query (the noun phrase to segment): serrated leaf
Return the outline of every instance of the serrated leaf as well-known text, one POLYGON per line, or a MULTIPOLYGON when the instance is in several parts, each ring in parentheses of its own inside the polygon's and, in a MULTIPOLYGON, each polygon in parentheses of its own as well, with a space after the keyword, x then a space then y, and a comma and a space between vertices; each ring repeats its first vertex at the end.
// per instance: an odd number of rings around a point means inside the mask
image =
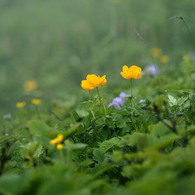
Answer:
POLYGON ((170 95, 168 95, 168 100, 169 98, 168 102, 170 106, 176 106, 177 104, 177 99, 170 95))
POLYGON ((188 99, 188 97, 182 97, 178 99, 177 102, 178 106, 182 106, 188 99))
POLYGON ((103 151, 99 149, 95 148, 93 152, 94 158, 95 160, 99 162, 99 163, 104 161, 105 157, 105 155, 103 151))
POLYGON ((114 146, 120 146, 120 139, 115 137, 113 138, 112 138, 109 140, 107 140, 100 144, 100 149, 105 152, 107 151, 114 146))

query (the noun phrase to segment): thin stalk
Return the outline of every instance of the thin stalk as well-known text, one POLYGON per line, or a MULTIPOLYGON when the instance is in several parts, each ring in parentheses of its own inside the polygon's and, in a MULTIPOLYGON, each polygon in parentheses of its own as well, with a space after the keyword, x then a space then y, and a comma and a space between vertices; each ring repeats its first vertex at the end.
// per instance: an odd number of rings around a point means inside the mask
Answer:
POLYGON ((178 19, 179 19, 184 23, 185 27, 190 39, 193 46, 194 48, 195 46, 195 44, 190 30, 188 26, 183 17, 179 16, 173 16, 169 18, 169 20, 178 19))
POLYGON ((107 115, 107 111, 104 103, 104 99, 103 86, 101 86, 101 90, 102 98, 102 102, 105 114, 106 115, 107 115))
POLYGON ((131 97, 133 97, 132 86, 133 86, 132 79, 130 79, 130 83, 131 93, 131 97))
POLYGON ((100 104, 101 107, 102 105, 102 103, 99 91, 98 87, 96 87, 99 100, 100 104))
POLYGON ((70 155, 70 148, 67 148, 66 160, 68 164, 69 163, 71 162, 70 155))
POLYGON ((89 90, 89 97, 90 109, 92 115, 95 120, 94 112, 93 114, 92 106, 91 95, 90 91, 89 90))
POLYGON ((63 150, 61 150, 59 151, 60 155, 60 158, 63 163, 64 161, 64 157, 63 150))
POLYGON ((40 121, 41 119, 40 114, 38 106, 35 105, 37 115, 39 119, 40 121))
POLYGON ((105 110, 104 111, 105 117, 106 115, 106 110, 103 104, 102 103, 101 97, 100 94, 98 87, 96 87, 99 100, 101 109, 105 110))
POLYGON ((131 92, 131 103, 134 111, 135 107, 134 109, 133 98, 133 91, 132 93, 133 83, 131 78, 130 81, 130 86, 131 90, 130 88, 131 92))

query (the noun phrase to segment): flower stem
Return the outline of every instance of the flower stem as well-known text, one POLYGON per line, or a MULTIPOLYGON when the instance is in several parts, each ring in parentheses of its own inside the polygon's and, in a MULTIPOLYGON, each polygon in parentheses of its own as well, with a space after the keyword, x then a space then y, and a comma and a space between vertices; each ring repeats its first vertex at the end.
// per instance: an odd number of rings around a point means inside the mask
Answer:
POLYGON ((66 153, 67 151, 66 156, 66 162, 69 163, 71 162, 70 153, 71 152, 69 147, 68 149, 67 147, 67 149, 66 153))
POLYGON ((60 155, 60 159, 63 163, 64 161, 64 157, 63 150, 61 150, 59 151, 60 155))
POLYGON ((89 97, 90 109, 92 115, 95 120, 94 112, 93 114, 92 106, 91 95, 90 91, 89 90, 89 97))
POLYGON ((104 111, 105 117, 106 115, 106 110, 104 106, 103 104, 102 106, 102 102, 101 98, 98 87, 96 88, 97 90, 97 92, 100 104, 101 109, 104 111))
POLYGON ((133 84, 132 79, 130 79, 130 83, 131 93, 132 98, 133 97, 132 88, 133 84))
POLYGON ((130 83, 131 93, 131 103, 134 111, 135 107, 134 109, 133 99, 133 91, 132 93, 133 84, 132 79, 130 79, 130 83))
POLYGON ((101 86, 102 97, 102 101, 105 115, 107 115, 107 111, 104 103, 104 98, 103 87, 101 86))
POLYGON ((37 105, 35 105, 37 115, 39 119, 40 121, 41 119, 39 109, 37 105))
POLYGON ((101 107, 102 105, 101 99, 98 87, 96 87, 99 100, 100 104, 101 107))

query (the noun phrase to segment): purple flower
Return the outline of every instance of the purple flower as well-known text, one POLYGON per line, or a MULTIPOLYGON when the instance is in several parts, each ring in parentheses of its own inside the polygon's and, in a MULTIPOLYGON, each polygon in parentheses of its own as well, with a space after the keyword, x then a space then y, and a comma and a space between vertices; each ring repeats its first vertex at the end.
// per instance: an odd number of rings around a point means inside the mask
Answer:
POLYGON ((130 97, 132 95, 126 94, 123 92, 121 92, 119 96, 123 99, 127 97, 130 97))
POLYGON ((149 64, 149 65, 145 67, 144 72, 148 74, 152 74, 150 75, 155 76, 158 72, 159 71, 157 66, 156 66, 153 64, 149 64))
POLYGON ((147 101, 144 99, 142 99, 138 102, 141 103, 145 103, 147 101))
POLYGON ((122 98, 121 97, 117 97, 115 98, 114 98, 112 102, 107 106, 109 107, 113 106, 116 108, 114 109, 119 109, 121 105, 122 107, 124 104, 124 102, 122 98))
POLYGON ((126 97, 130 97, 130 95, 128 94, 123 93, 125 92, 121 92, 120 95, 120 97, 118 97, 114 98, 112 102, 107 106, 109 107, 114 106, 116 110, 117 109, 119 109, 121 108, 119 107, 124 105, 124 102, 126 97))
POLYGON ((191 51, 189 54, 190 58, 194 60, 195 60, 195 52, 191 51))

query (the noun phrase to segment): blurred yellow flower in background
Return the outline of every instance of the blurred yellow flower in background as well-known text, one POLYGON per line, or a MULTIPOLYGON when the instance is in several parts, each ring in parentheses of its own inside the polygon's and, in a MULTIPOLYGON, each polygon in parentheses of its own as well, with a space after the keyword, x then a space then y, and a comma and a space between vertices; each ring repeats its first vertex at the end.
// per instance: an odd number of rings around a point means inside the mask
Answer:
POLYGON ((186 54, 186 55, 183 56, 183 61, 187 61, 186 62, 190 60, 190 56, 186 54))
POLYGON ((50 144, 53 145, 55 145, 61 143, 63 140, 63 135, 61 134, 57 134, 59 135, 55 138, 51 140, 50 139, 50 144))
POLYGON ((26 102, 22 101, 24 102, 17 102, 16 105, 17 108, 23 108, 26 104, 26 102))
POLYGON ((36 89, 37 87, 37 82, 33 80, 29 81, 27 81, 24 86, 24 88, 28 91, 32 91, 36 89))
POLYGON ((134 78, 132 79, 137 79, 141 78, 141 70, 143 70, 139 67, 135 65, 132 65, 129 69, 127 65, 124 65, 122 69, 124 71, 122 72, 121 73, 122 77, 126 79, 130 79, 134 78))
POLYGON ((63 145, 61 144, 57 144, 56 147, 58 150, 62 150, 63 149, 63 145))
POLYGON ((166 55, 160 57, 160 61, 163 63, 167 63, 169 60, 168 56, 164 56, 166 55))
POLYGON ((151 50, 152 57, 160 57, 162 53, 162 50, 158 48, 155 48, 151 50))
POLYGON ((32 104, 33 104, 37 105, 41 103, 41 100, 39 99, 33 99, 31 100, 32 104))

